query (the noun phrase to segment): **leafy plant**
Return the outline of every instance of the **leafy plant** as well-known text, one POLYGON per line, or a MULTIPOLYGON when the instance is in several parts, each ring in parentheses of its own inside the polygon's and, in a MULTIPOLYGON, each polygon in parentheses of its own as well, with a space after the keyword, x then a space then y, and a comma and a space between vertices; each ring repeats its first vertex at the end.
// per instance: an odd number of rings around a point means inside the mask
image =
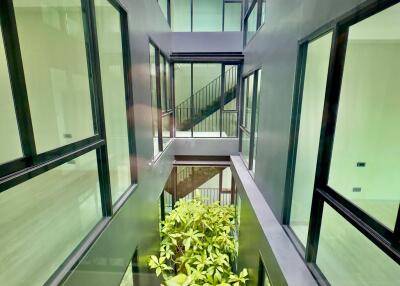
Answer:
POLYGON ((177 202, 175 207, 162 224, 162 239, 159 257, 152 256, 148 264, 151 269, 155 269, 157 276, 162 275, 167 286, 194 286, 201 285, 238 286, 246 284, 248 274, 245 268, 238 275, 232 272, 232 265, 238 255, 234 237, 235 225, 235 210, 233 206, 220 206, 218 202, 211 205, 205 205, 199 198, 188 201, 181 200, 177 202))

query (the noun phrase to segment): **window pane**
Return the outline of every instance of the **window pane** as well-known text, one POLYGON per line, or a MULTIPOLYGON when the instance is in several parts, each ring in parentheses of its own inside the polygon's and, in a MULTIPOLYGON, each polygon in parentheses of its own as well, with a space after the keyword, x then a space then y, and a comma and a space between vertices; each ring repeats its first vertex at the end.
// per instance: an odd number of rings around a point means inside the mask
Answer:
POLYGON ((400 3, 350 27, 338 114, 329 180, 329 185, 338 192, 391 229, 394 229, 395 223, 400 201, 400 181, 398 160, 400 156, 400 136, 398 124, 400 120, 399 108, 400 104, 400 83, 399 79, 400 69, 400 35, 398 27, 400 23, 400 3))
POLYGON ((262 8, 261 21, 261 25, 265 22, 266 10, 266 0, 262 0, 262 8))
POLYGON ((150 50, 150 68, 151 90, 151 101, 152 115, 153 145, 154 149, 153 147, 154 152, 153 155, 155 156, 159 153, 160 153, 158 141, 158 117, 157 98, 157 94, 156 71, 156 51, 154 46, 150 44, 149 46, 150 50))
POLYGON ((160 75, 161 93, 161 109, 162 111, 166 111, 166 83, 165 64, 165 58, 164 56, 160 54, 160 75))
POLYGON ((225 87, 224 106, 224 110, 237 110, 237 104, 236 100, 237 92, 237 66, 232 66, 226 65, 225 68, 225 87))
POLYGON ((246 42, 248 43, 254 35, 257 30, 257 10, 258 5, 255 5, 252 10, 251 13, 247 19, 247 23, 246 38, 246 42))
POLYGON ((220 137, 220 118, 221 96, 221 72, 222 64, 193 64, 193 88, 194 92, 193 99, 193 110, 192 119, 194 126, 194 137, 220 137))
POLYGON ((293 185, 293 191, 291 211, 290 225, 293 230, 302 243, 306 245, 309 221, 317 160, 322 116, 325 94, 328 69, 332 36, 332 32, 315 40, 308 45, 308 49, 302 99, 301 114, 298 139, 295 171, 293 185))
POLYGON ((171 27, 172 31, 177 32, 190 32, 191 30, 191 0, 171 0, 171 27))
POLYGON ((176 107, 175 110, 176 132, 176 137, 191 137, 191 105, 190 101, 191 91, 191 64, 174 64, 175 70, 174 74, 175 84, 175 103, 176 107))
POLYGON ((10 189, 0 194, 0 227, 1 231, 0 240, 2 247, 0 254, 0 264, 2 271, 0 278, 0 285, 28 285, 43 285, 46 281, 89 232, 102 219, 102 211, 100 197, 97 163, 95 151, 84 155, 10 189))
MULTIPOLYGON (((14 106, 12 92, 8 70, 7 63, 3 41, 1 39, 0 48, 0 139, 2 137, 0 151, 0 164, 10 161, 17 158, 22 157, 22 153, 16 116, 14 106)), ((1 27, 0 28, 0 39, 2 34, 1 27)))
POLYGON ((15 0, 14 4, 25 75, 34 133, 38 152, 44 152, 94 135, 90 92, 86 54, 83 19, 80 0, 60 1, 35 0, 31 1, 15 0))
POLYGON ((254 143, 254 148, 253 159, 252 170, 255 171, 256 162, 257 154, 258 134, 259 116, 260 98, 261 98, 260 95, 261 84, 262 72, 260 69, 258 72, 258 80, 257 93, 256 98, 257 96, 256 103, 256 109, 255 124, 254 143))
POLYGON ((224 18, 224 31, 241 31, 241 3, 225 3, 224 18))
POLYGON ((166 19, 168 19, 168 13, 167 0, 158 0, 158 2, 163 13, 166 19))
POLYGON ((125 88, 122 45, 120 14, 107 0, 96 0, 95 2, 98 40, 99 48, 104 109, 107 140, 107 147, 109 164, 112 198, 113 204, 131 184, 128 132, 126 109, 125 96, 125 88))
POLYGON ((367 238, 363 235, 354 227, 337 213, 329 205, 325 204, 323 214, 320 238, 316 263, 331 285, 339 285, 354 286, 363 285, 367 286, 386 285, 397 285, 400 280, 400 266, 383 252, 367 238))
POLYGON ((250 143, 250 135, 246 132, 242 131, 242 152, 241 152, 245 162, 248 167, 249 165, 249 161, 250 143))
POLYGON ((197 32, 206 31, 210 32, 213 31, 222 31, 222 19, 223 1, 219 0, 193 0, 193 32, 197 32))
POLYGON ((172 108, 172 103, 171 88, 171 84, 170 68, 170 64, 167 60, 166 62, 166 84, 167 102, 167 110, 171 110, 172 108))
POLYGON ((238 113, 236 112, 223 112, 222 117, 223 115, 222 122, 222 137, 237 137, 237 121, 238 113))
POLYGON ((163 130, 162 128, 163 143, 163 147, 165 150, 165 148, 168 144, 170 142, 171 136, 171 130, 170 126, 171 114, 170 116, 169 114, 162 117, 162 124, 163 130))
POLYGON ((253 93, 254 87, 254 74, 251 74, 245 81, 244 98, 243 125, 248 131, 250 131, 251 125, 252 104, 253 93))

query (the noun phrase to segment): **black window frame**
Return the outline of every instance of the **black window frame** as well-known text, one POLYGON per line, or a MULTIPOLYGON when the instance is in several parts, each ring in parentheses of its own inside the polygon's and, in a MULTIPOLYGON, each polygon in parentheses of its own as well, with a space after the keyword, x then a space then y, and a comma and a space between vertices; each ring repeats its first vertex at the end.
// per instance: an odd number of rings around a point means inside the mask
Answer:
MULTIPOLYGON (((191 136, 183 137, 176 137, 176 125, 177 121, 176 116, 176 109, 178 107, 174 105, 174 128, 173 137, 177 138, 238 138, 239 136, 240 97, 241 91, 241 86, 242 60, 226 60, 206 58, 203 60, 196 59, 192 57, 184 60, 179 59, 179 55, 176 59, 172 58, 171 64, 173 74, 175 69, 174 66, 176 64, 191 64, 191 92, 192 96, 187 99, 190 99, 191 113, 194 105, 192 98, 194 93, 193 86, 193 64, 221 64, 221 78, 220 82, 221 101, 220 109, 219 132, 220 133, 219 137, 214 137, 194 136, 193 125, 191 128, 191 136), (226 93, 225 90, 225 75, 227 71, 226 68, 228 66, 236 66, 237 75, 236 88, 236 110, 231 110, 225 109, 224 101, 226 93), (236 136, 231 136, 223 137, 222 135, 224 123, 223 116, 225 114, 231 114, 235 112, 237 117, 236 136)), ((172 94, 174 104, 175 102, 175 77, 173 76, 171 84, 173 88, 173 92, 172 94)))
POLYGON ((246 47, 255 36, 264 24, 265 22, 265 18, 263 22, 262 19, 262 14, 263 4, 265 3, 266 6, 266 0, 246 0, 246 8, 244 9, 243 24, 243 46, 246 47), (257 9, 257 13, 256 30, 254 34, 253 34, 251 38, 247 38, 248 24, 248 19, 250 15, 253 11, 253 9, 257 9), (251 1, 250 3, 248 2, 251 1))
MULTIPOLYGON (((174 124, 174 112, 173 89, 173 85, 172 81, 173 75, 173 70, 170 57, 166 53, 162 51, 153 39, 149 36, 149 45, 153 46, 155 50, 156 83, 157 101, 156 105, 157 109, 157 125, 158 143, 159 153, 154 156, 153 159, 154 162, 158 160, 162 154, 166 149, 171 142, 174 136, 174 132, 173 128, 174 124), (170 132, 170 141, 164 147, 162 132, 162 118, 169 116, 170 132), (163 70, 163 75, 161 75, 161 70, 160 66, 161 62, 161 57, 165 58, 163 70), (167 81, 169 81, 169 92, 170 98, 169 100, 170 108, 168 108, 167 86, 167 81), (166 109, 164 111, 162 108, 162 101, 164 100, 166 109), (169 80, 167 77, 167 69, 169 69, 169 80), (162 85, 161 83, 162 78, 164 82, 162 85), (160 90, 163 86, 163 91, 160 90), (164 98, 161 96, 164 95, 164 98)), ((150 53, 149 58, 150 60, 150 53)))
POLYGON ((25 80, 24 68, 18 36, 14 5, 12 0, 0 1, 0 18, 2 30, 2 39, 4 43, 7 62, 20 137, 23 156, 0 165, 0 193, 8 191, 12 188, 74 159, 94 151, 96 153, 102 212, 102 218, 50 277, 45 284, 58 284, 63 282, 76 266, 135 190, 137 185, 137 174, 134 120, 132 80, 129 70, 131 62, 127 11, 118 0, 107 0, 120 14, 121 35, 123 59, 125 98, 127 120, 131 183, 126 190, 114 204, 112 202, 107 147, 100 67, 100 59, 97 35, 95 8, 95 0, 81 0, 81 4, 88 71, 88 78, 89 82, 94 135, 78 141, 38 154, 36 150, 28 99, 28 92, 25 80))
POLYGON ((318 29, 298 42, 298 52, 290 134, 290 142, 288 152, 285 189, 285 198, 283 218, 283 227, 315 277, 328 283, 316 263, 324 204, 328 204, 342 217, 395 262, 400 263, 400 203, 394 230, 390 229, 329 186, 328 182, 336 125, 346 53, 349 28, 353 25, 390 7, 399 4, 399 0, 385 0, 381 1, 371 0, 361 5, 328 23, 318 29), (312 41, 329 33, 333 33, 326 87, 317 163, 310 217, 309 228, 306 247, 304 247, 290 226, 290 220, 293 190, 293 185, 296 163, 297 143, 299 132, 302 96, 308 44, 312 41))
MULTIPOLYGON (((256 144, 255 139, 256 122, 257 110, 257 105, 259 104, 259 100, 258 87, 260 79, 260 75, 263 68, 259 66, 242 76, 242 87, 243 87, 240 98, 240 106, 241 106, 239 130, 239 151, 242 158, 249 170, 251 175, 254 177, 253 166, 254 168, 254 158, 256 154, 254 154, 255 144, 256 144), (244 90, 245 82, 250 76, 253 76, 252 97, 252 102, 251 104, 252 110, 250 126, 248 126, 251 130, 248 130, 247 126, 244 126, 244 111, 245 113, 244 99, 246 91, 244 90), (242 145, 243 133, 245 133, 250 137, 249 160, 248 165, 245 160, 242 153, 242 145)), ((247 88, 251 88, 248 85, 247 88)))
MULTIPOLYGON (((241 0, 219 0, 221 1, 222 9, 222 22, 221 31, 218 32, 223 32, 225 31, 224 26, 225 28, 225 4, 233 3, 237 3, 241 4, 241 16, 243 13, 243 1, 241 0)), ((171 0, 167 0, 167 13, 168 15, 167 20, 168 24, 171 28, 172 30, 171 19, 171 0)), ((190 17, 191 21, 190 32, 194 32, 193 29, 193 16, 194 12, 193 5, 193 0, 190 0, 190 17)), ((236 32, 241 32, 243 29, 242 20, 242 16, 240 19, 241 26, 239 31, 236 32)), ((208 31, 204 31, 202 32, 206 32, 208 31)), ((159 0, 156 1, 159 2, 159 0)))

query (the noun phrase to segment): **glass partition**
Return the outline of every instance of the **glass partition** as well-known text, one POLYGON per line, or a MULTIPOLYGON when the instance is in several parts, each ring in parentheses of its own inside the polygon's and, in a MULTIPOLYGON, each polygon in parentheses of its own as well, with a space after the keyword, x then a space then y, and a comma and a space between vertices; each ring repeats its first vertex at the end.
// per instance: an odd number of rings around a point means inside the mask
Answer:
POLYGON ((43 152, 90 137, 94 135, 91 100, 87 62, 82 9, 80 0, 50 2, 45 0, 26 1, 22 0, 14 0, 14 6, 25 76, 36 146, 38 153, 43 152))
MULTIPOLYGON (((18 127, 17 122, 10 80, 10 77, 7 66, 7 61, 3 42, 1 39, 0 43, 0 123, 0 138, 2 138, 0 145, 0 164, 22 157, 22 153, 18 127)), ((0 39, 1 37, 2 31, 0 26, 0 39)))
POLYGON ((224 28, 223 30, 227 32, 232 31, 241 31, 241 25, 242 3, 238 2, 224 2, 224 28))
POLYGON ((28 280, 30 285, 43 285, 47 280, 57 269, 92 229, 102 218, 97 161, 95 152, 91 152, 14 187, 0 194, 0 226, 1 230, 0 241, 2 248, 0 255, 0 265, 2 270, 0 280, 0 285, 26 285, 28 280))
POLYGON ((291 227, 304 246, 306 245, 312 198, 313 193, 318 150, 322 116, 330 55, 332 38, 332 33, 329 33, 317 39, 308 44, 307 53, 307 59, 305 65, 305 73, 302 93, 300 121, 296 158, 296 163, 293 182, 293 191, 290 222, 291 227))
POLYGON ((103 99, 107 140, 107 145, 112 197, 113 204, 126 191, 131 184, 130 161, 126 105, 125 98, 126 93, 125 86, 122 43, 120 16, 119 12, 106 0, 95 0, 98 42, 100 58, 103 99))
POLYGON ((394 230, 400 201, 400 181, 398 159, 400 155, 400 134, 397 130, 400 117, 398 106, 400 106, 400 83, 398 75, 400 74, 400 33, 395 29, 390 29, 393 25, 400 24, 400 3, 350 27, 343 76, 329 179, 328 185, 393 231, 394 230))
POLYGON ((212 0, 192 0, 193 10, 193 27, 192 32, 202 32, 206 31, 209 32, 213 32, 222 31, 222 24, 223 18, 222 20, 223 8, 223 1, 219 0, 220 1, 212 0))

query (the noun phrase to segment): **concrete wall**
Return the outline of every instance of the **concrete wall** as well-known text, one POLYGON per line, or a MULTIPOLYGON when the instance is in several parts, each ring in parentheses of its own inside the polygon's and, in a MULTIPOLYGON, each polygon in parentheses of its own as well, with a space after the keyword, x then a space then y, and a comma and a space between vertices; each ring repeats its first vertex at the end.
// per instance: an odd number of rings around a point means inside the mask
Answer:
POLYGON ((279 221, 282 221, 285 181, 291 117, 292 102, 298 45, 298 41, 321 26, 364 2, 364 0, 283 0, 281 1, 267 1, 266 16, 265 23, 244 50, 245 57, 244 68, 245 73, 261 66, 263 70, 262 77, 258 139, 257 166, 255 173, 255 180, 279 221))

